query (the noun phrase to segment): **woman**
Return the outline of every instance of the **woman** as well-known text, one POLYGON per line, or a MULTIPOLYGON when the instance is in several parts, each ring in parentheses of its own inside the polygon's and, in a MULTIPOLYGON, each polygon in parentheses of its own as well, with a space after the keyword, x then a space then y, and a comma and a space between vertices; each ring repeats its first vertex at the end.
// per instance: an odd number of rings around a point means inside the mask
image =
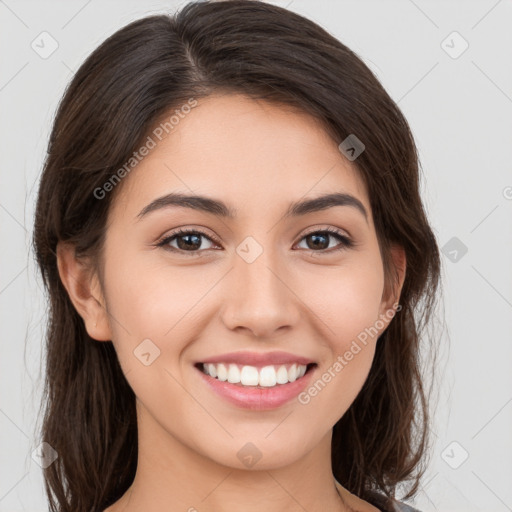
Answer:
POLYGON ((428 403, 419 367, 420 332, 433 309, 439 277, 439 252, 419 195, 418 152, 405 118, 368 68, 352 51, 311 21, 282 8, 251 0, 190 3, 174 16, 149 16, 122 28, 96 49, 76 73, 59 106, 41 179, 36 213, 34 245, 50 301, 47 347, 45 410, 42 437, 59 455, 44 473, 51 511, 268 511, 411 511, 395 497, 400 486, 409 484, 405 498, 415 496, 424 467, 428 443, 428 403))

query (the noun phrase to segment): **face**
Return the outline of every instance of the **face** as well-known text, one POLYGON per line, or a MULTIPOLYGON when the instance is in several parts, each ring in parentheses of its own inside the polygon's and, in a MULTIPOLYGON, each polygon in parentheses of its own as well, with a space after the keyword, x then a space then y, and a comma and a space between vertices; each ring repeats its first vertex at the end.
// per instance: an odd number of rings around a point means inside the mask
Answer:
POLYGON ((107 311, 105 339, 112 339, 125 375, 136 395, 140 424, 173 443, 213 462, 231 467, 248 467, 247 455, 261 457, 257 469, 269 469, 298 460, 330 435, 331 429, 353 402, 369 373, 378 337, 390 321, 388 313, 395 298, 383 300, 384 272, 367 193, 358 172, 314 118, 286 107, 235 95, 219 95, 200 100, 121 182, 111 208, 101 262, 101 293, 107 311), (339 194, 338 200, 322 206, 290 209, 291 204, 311 201, 327 194, 339 194), (170 194, 205 197, 209 200, 177 204, 170 194), (225 210, 211 201, 223 202, 225 210))

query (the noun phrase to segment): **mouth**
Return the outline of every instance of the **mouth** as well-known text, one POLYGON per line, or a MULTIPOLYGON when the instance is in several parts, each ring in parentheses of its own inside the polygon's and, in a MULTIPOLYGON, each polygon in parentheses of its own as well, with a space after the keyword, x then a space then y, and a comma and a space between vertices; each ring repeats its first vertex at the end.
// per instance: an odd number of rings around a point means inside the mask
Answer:
POLYGON ((218 381, 227 383, 244 388, 252 388, 261 389, 278 388, 302 379, 305 375, 310 373, 318 365, 315 363, 302 364, 298 363, 256 366, 233 363, 205 363, 201 362, 195 364, 195 367, 204 374, 218 381))
POLYGON ((237 408, 255 411, 269 411, 291 403, 306 388, 313 378, 319 365, 309 358, 288 352, 280 351, 265 352, 243 351, 238 351, 215 356, 199 361, 194 364, 201 381, 205 384, 210 391, 237 408))

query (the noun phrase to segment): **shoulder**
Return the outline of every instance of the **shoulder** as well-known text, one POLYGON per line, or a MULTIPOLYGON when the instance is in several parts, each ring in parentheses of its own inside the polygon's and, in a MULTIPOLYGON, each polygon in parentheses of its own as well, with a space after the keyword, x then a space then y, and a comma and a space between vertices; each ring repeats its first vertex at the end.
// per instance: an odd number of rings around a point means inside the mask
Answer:
POLYGON ((366 498, 371 504, 376 506, 383 512, 420 512, 419 510, 406 503, 393 499, 389 498, 383 494, 379 492, 375 491, 368 491, 366 498))

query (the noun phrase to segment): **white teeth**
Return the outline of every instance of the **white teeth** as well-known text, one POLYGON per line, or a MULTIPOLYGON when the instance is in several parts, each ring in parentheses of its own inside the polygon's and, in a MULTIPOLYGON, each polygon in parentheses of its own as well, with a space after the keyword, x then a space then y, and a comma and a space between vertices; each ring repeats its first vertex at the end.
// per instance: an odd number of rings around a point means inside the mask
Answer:
POLYGON ((271 387, 276 385, 277 381, 276 372, 274 366, 267 366, 260 369, 259 380, 259 385, 265 387, 271 387))
POLYGON ((219 380, 235 384, 239 383, 244 386, 252 386, 273 387, 279 384, 284 384, 293 382, 299 378, 303 377, 307 369, 307 365, 298 365, 295 363, 288 368, 284 365, 275 366, 270 365, 260 368, 248 365, 240 366, 236 364, 215 364, 209 363, 203 365, 203 372, 219 380))
POLYGON ((276 380, 278 384, 285 384, 289 382, 288 379, 288 373, 285 366, 280 366, 276 374, 276 380))
POLYGON ((217 370, 214 364, 208 364, 208 373, 213 377, 217 377, 217 370))
POLYGON ((250 366, 243 366, 240 376, 240 381, 242 385, 249 386, 254 386, 258 385, 259 375, 258 377, 258 372, 257 368, 250 366))
POLYGON ((290 382, 294 382, 296 380, 297 376, 297 365, 295 364, 293 364, 288 371, 288 378, 290 382))
POLYGON ((228 372, 226 367, 224 364, 221 364, 217 365, 217 379, 222 380, 220 381, 225 381, 227 380, 228 372))
POLYGON ((240 381, 240 371, 237 365, 233 364, 230 364, 228 369, 227 376, 227 381, 230 383, 239 383, 240 381))

